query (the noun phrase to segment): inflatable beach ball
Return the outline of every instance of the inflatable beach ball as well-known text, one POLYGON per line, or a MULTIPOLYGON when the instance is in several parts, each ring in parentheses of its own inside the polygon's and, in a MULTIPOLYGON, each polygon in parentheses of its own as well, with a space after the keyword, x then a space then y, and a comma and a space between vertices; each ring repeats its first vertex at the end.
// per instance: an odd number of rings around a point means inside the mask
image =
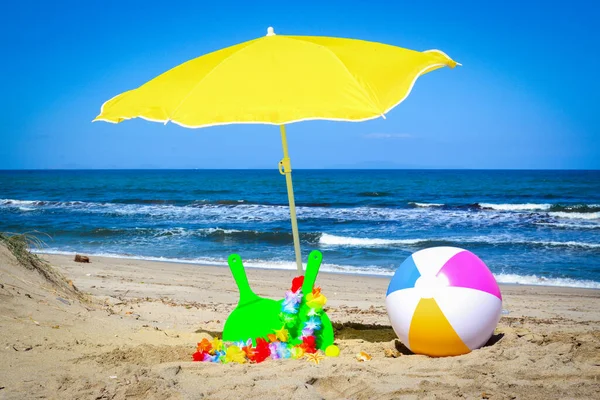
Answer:
POLYGON ((392 326, 401 341, 414 353, 432 356, 453 356, 467 353, 484 345, 492 335, 501 315, 502 301, 499 286, 487 266, 474 254, 463 249, 452 247, 433 247, 416 252, 406 259, 396 271, 389 285, 386 298, 386 306, 392 326))

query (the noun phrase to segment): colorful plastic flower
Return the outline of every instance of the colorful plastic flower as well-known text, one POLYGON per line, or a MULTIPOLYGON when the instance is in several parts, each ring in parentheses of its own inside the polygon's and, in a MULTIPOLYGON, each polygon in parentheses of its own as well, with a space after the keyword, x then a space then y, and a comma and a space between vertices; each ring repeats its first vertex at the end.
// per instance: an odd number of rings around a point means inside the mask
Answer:
POLYGON ((214 337, 211 342, 212 348, 212 354, 213 354, 217 351, 218 351, 222 350, 223 346, 223 341, 218 338, 219 337, 214 337))
POLYGON ((258 363, 262 362, 270 356, 270 352, 269 343, 265 339, 261 338, 256 338, 256 345, 253 356, 251 359, 251 361, 258 363))
POLYGON ((319 316, 315 315, 316 316, 311 316, 305 323, 304 328, 316 331, 320 330, 322 325, 321 320, 319 316))
POLYGON ((305 337, 312 336, 313 336, 314 332, 312 329, 306 327, 304 328, 303 328, 301 332, 301 336, 305 337))
POLYGON ((282 303, 282 310, 284 313, 297 314, 299 309, 299 305, 298 304, 290 303, 282 303))
POLYGON ((291 349, 290 348, 291 356, 292 358, 297 359, 301 358, 303 357, 305 353, 303 348, 299 346, 296 346, 291 349))
POLYGON ((283 301, 283 304, 288 304, 286 303, 294 304, 298 305, 301 301, 303 296, 302 291, 299 290, 295 292, 291 291, 287 291, 285 294, 285 297, 283 301))
POLYGON ((226 354, 225 350, 220 350, 215 352, 215 356, 218 357, 216 361, 225 362, 225 358, 226 354))
POLYGON ((255 352, 255 348, 252 347, 252 343, 250 339, 250 344, 246 345, 247 346, 242 347, 242 349, 246 356, 249 360, 253 361, 254 356, 255 352))
POLYGON ((312 353, 316 352, 316 340, 314 336, 307 336, 302 338, 303 343, 300 345, 306 354, 307 353, 312 353))
POLYGON ((209 353, 212 348, 212 345, 210 341, 206 338, 203 338, 197 345, 197 351, 201 352, 205 352, 209 353))
POLYGON ((281 359, 287 359, 291 357, 291 353, 290 349, 286 343, 281 343, 278 347, 277 351, 281 359))
POLYGON ((206 362, 212 362, 214 363, 219 362, 219 357, 217 354, 213 355, 209 354, 210 353, 205 353, 203 361, 206 362))
POLYGON ((274 342, 277 341, 277 338, 275 334, 267 334, 267 337, 270 342, 274 342))
POLYGON ((275 334, 277 339, 282 342, 287 342, 289 338, 289 334, 288 330, 284 327, 280 328, 282 329, 276 330, 275 329, 275 334))
POLYGON ((279 359, 290 358, 291 354, 286 343, 279 342, 269 343, 269 347, 271 354, 271 358, 275 359, 279 359))
POLYGON ((306 304, 311 308, 315 309, 315 311, 320 311, 326 303, 327 299, 324 295, 319 292, 319 293, 315 295, 311 293, 306 296, 306 304))
POLYGON ((198 351, 192 355, 193 359, 193 361, 204 361, 204 355, 205 353, 198 351))
POLYGON ((277 350, 278 350, 278 343, 280 342, 271 342, 273 343, 269 343, 269 347, 270 353, 272 359, 277 359, 281 358, 277 350))
POLYGON ((246 346, 251 346, 252 344, 252 339, 248 339, 244 342, 245 341, 238 341, 233 343, 233 344, 241 349, 242 348, 246 346))
POLYGON ((234 345, 227 348, 225 355, 225 362, 234 362, 242 364, 246 362, 246 356, 243 350, 241 349, 237 346, 234 345))
POLYGON ((302 287, 304 280, 304 276, 299 276, 294 278, 293 277, 291 289, 292 292, 296 292, 302 287))

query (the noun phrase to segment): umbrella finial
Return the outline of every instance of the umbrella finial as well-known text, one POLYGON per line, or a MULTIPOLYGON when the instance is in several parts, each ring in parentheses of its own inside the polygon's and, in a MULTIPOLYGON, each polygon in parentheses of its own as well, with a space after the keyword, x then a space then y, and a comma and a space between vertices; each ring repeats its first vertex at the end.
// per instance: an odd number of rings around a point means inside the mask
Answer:
POLYGON ((273 27, 268 27, 267 31, 267 35, 265 36, 272 36, 276 35, 274 31, 273 27))

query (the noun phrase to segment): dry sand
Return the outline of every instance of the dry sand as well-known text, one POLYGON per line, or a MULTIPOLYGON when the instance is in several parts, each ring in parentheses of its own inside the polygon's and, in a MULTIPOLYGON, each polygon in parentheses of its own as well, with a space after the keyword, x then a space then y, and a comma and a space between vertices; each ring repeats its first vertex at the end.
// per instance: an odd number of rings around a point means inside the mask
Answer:
MULTIPOLYGON (((490 343, 483 348, 459 357, 437 358, 409 354, 397 341, 388 321, 384 300, 389 279, 349 275, 321 274, 317 281, 328 298, 328 314, 337 325, 336 341, 342 352, 340 358, 328 358, 316 366, 302 360, 270 360, 258 365, 220 365, 190 361, 197 342, 204 337, 220 336, 226 316, 236 306, 238 293, 228 268, 93 257, 90 264, 74 263, 71 256, 43 255, 91 299, 85 304, 50 285, 34 272, 21 268, 4 247, 0 249, 0 399, 52 398, 57 399, 288 399, 307 399, 478 398, 503 399, 600 398, 600 291, 542 287, 502 286, 505 313, 490 343), (373 355, 370 362, 358 362, 354 356, 361 350, 373 355), (400 349, 399 358, 385 358, 385 349, 400 349)), ((293 271, 247 269, 250 284, 259 295, 280 299, 294 276, 293 271)))

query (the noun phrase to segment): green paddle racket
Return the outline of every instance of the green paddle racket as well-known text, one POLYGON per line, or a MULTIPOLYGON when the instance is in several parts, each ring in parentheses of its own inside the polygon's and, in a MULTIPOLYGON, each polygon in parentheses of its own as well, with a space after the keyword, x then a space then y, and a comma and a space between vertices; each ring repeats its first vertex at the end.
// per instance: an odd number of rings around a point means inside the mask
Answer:
MULTIPOLYGON (((304 298, 313 291, 314 284, 316 280, 320 267, 322 259, 322 253, 314 249, 309 255, 306 270, 302 287, 302 291, 304 298)), ((330 319, 324 311, 321 311, 320 315, 322 328, 314 333, 316 340, 316 347, 322 350, 324 350, 334 342, 334 331, 330 319)), ((303 300, 303 302, 298 314, 299 318, 299 323, 297 328, 296 337, 301 337, 301 331, 304 323, 311 317, 307 315, 310 309, 303 300)))
POLYGON ((274 331, 282 328, 283 324, 279 316, 281 309, 281 304, 283 300, 277 301, 270 299, 260 297, 254 293, 250 287, 241 258, 238 254, 231 254, 228 259, 229 266, 240 293, 240 298, 237 306, 231 313, 226 321, 223 332, 223 340, 228 341, 245 341, 250 338, 255 339, 260 337, 266 339, 268 334, 274 333, 274 331))
MULTIPOLYGON (((266 339, 268 334, 272 334, 283 327, 283 323, 280 317, 283 299, 278 301, 261 297, 255 294, 250 287, 241 258, 238 254, 231 254, 228 259, 229 266, 240 293, 240 299, 237 306, 226 320, 223 332, 223 341, 245 341, 250 338, 255 339, 260 337, 266 339)), ((302 289, 304 296, 312 292, 322 259, 322 254, 317 250, 310 252, 302 289)), ((324 350, 328 346, 333 344, 334 338, 333 328, 329 318, 324 311, 320 312, 322 328, 315 332, 317 348, 324 350)), ((300 337, 302 328, 309 318, 308 314, 311 309, 303 302, 298 314, 298 323, 293 329, 295 337, 300 337)), ((301 343, 301 340, 293 340, 292 343, 296 344, 301 343)))

